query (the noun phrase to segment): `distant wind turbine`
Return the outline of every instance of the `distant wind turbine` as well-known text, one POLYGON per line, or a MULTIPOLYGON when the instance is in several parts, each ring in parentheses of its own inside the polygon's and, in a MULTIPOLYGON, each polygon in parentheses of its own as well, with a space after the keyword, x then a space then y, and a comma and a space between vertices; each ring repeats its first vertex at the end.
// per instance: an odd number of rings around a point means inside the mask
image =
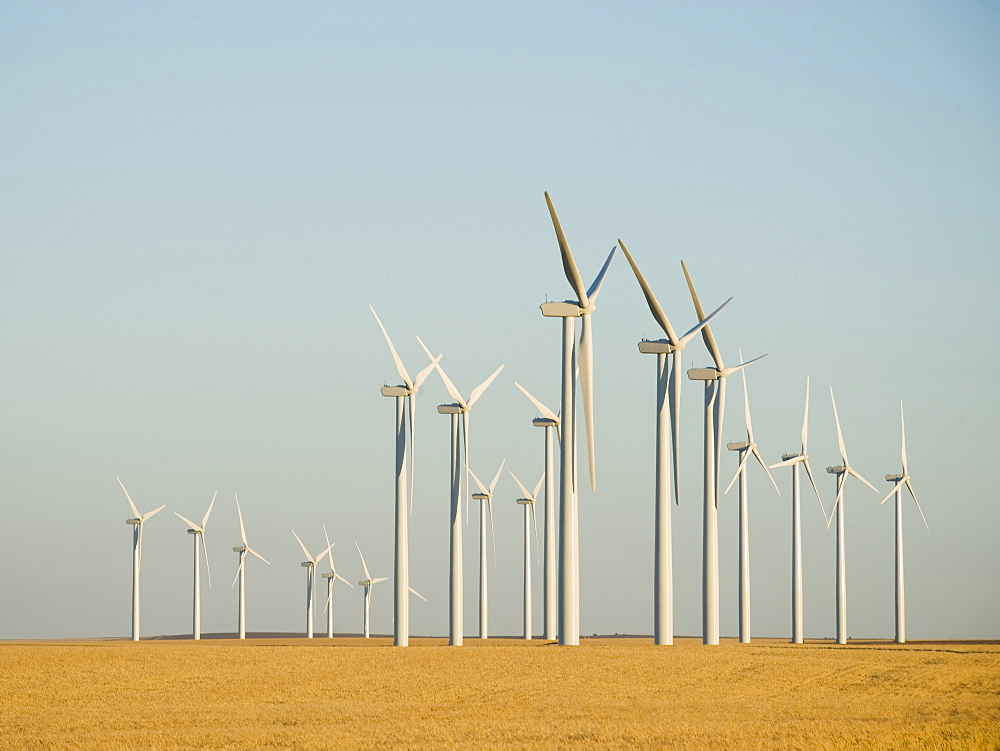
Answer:
POLYGON ((116 477, 125 495, 134 516, 125 522, 133 528, 132 595, 132 632, 131 639, 135 641, 140 641, 140 581, 142 530, 143 523, 163 509, 165 505, 159 507, 142 515, 138 510, 121 480, 116 477))
POLYGON ((330 551, 333 545, 329 545, 317 557, 313 557, 296 533, 292 529, 292 533, 300 546, 307 560, 300 563, 307 570, 306 606, 306 638, 313 638, 314 633, 313 624, 313 619, 315 587, 315 568, 319 560, 330 551))
POLYGON ((349 581, 337 574, 332 555, 332 548, 325 524, 323 524, 324 533, 327 544, 327 553, 330 566, 331 572, 321 574, 327 581, 327 595, 324 609, 327 616, 327 638, 333 638, 334 634, 333 599, 332 600, 333 587, 336 580, 339 580, 353 588, 349 581))
POLYGON ((516 499, 516 503, 524 507, 523 529, 524 541, 523 553, 524 559, 524 572, 523 638, 529 641, 532 637, 532 598, 530 529, 534 527, 535 537, 535 550, 537 556, 538 548, 538 542, 537 525, 534 506, 536 501, 536 497, 545 477, 544 472, 530 494, 513 472, 508 471, 522 492, 522 497, 516 499), (528 519, 530 507, 531 525, 528 519))
POLYGON ((245 620, 245 558, 247 553, 254 555, 265 563, 270 565, 269 561, 256 551, 248 546, 243 517, 237 495, 234 492, 239 517, 242 545, 233 548, 233 552, 239 552, 239 567, 232 586, 239 582, 238 627, 238 639, 246 639, 245 620))
POLYGON ((211 585, 210 569, 205 536, 205 529, 217 495, 216 491, 204 516, 200 526, 175 512, 176 516, 190 526, 187 532, 194 537, 193 618, 193 640, 200 640, 201 636, 200 581, 200 566, 199 545, 203 547, 207 573, 210 589, 211 585))
POLYGON ((467 465, 466 468, 481 492, 472 495, 473 499, 480 501, 480 568, 479 639, 488 639, 488 597, 487 564, 486 519, 488 511, 493 542, 494 558, 496 558, 495 537, 495 531, 493 527, 492 502, 493 493, 504 466, 506 459, 504 459, 487 489, 471 469, 467 465))
MULTIPOLYGON (((357 583, 364 588, 364 638, 370 638, 370 613, 371 591, 373 585, 380 582, 387 580, 388 577, 372 578, 367 567, 363 554, 356 541, 356 545, 364 568, 365 578, 357 583)), ((412 587, 407 590, 413 592, 412 587)))

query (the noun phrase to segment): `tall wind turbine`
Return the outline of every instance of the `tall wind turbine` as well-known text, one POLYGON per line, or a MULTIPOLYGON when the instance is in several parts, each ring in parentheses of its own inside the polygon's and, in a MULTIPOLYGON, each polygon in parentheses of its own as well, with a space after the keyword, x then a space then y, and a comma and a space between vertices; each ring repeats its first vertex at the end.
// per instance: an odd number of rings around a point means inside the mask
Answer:
POLYGON ((902 512, 902 488, 904 484, 915 504, 928 531, 929 527, 913 490, 908 471, 905 436, 905 425, 903 413, 903 405, 901 400, 900 404, 901 422, 901 452, 902 474, 889 474, 885 476, 886 481, 894 483, 893 488, 890 493, 880 502, 884 504, 890 497, 895 496, 895 592, 896 596, 895 609, 895 641, 900 644, 905 643, 905 615, 903 559, 902 512))
POLYGON ((719 312, 733 299, 728 300, 708 317, 682 336, 678 337, 627 248, 619 238, 619 244, 635 275, 654 319, 667 336, 667 339, 639 341, 638 351, 656 355, 656 411, 654 523, 654 642, 659 645, 671 645, 673 641, 672 539, 670 499, 668 480, 671 446, 673 458, 674 499, 679 505, 679 449, 681 374, 682 354, 687 344, 719 312), (672 367, 668 370, 667 355, 672 355, 672 367), (668 421, 672 426, 672 442, 668 427, 668 421))
MULTIPOLYGON (((373 585, 380 582, 387 580, 388 577, 372 578, 370 574, 359 546, 356 541, 356 546, 358 550, 363 566, 365 574, 365 579, 359 581, 358 584, 364 587, 364 638, 370 638, 370 613, 371 591, 373 585)), ((408 592, 413 592, 412 588, 408 588, 408 592)), ((425 599, 420 595, 421 599, 425 599)))
POLYGON ((852 476, 861 481, 877 493, 877 489, 850 466, 843 438, 832 387, 830 389, 838 437, 838 441, 842 463, 837 466, 827 466, 827 472, 837 476, 837 496, 827 523, 828 528, 832 520, 832 516, 836 514, 837 524, 837 599, 836 603, 837 625, 837 644, 847 644, 846 560, 844 516, 844 486, 848 476, 852 476))
POLYGON ((199 546, 203 547, 209 584, 211 589, 210 569, 207 548, 204 541, 205 529, 217 495, 216 490, 200 526, 175 512, 176 516, 190 526, 187 532, 194 537, 193 616, 193 639, 200 640, 201 636, 200 599, 200 565, 199 546))
POLYGON ((353 588, 349 581, 337 574, 334 563, 332 553, 333 544, 330 543, 329 538, 325 524, 323 525, 325 538, 328 546, 327 551, 331 572, 322 574, 323 578, 327 580, 327 595, 325 607, 324 609, 327 615, 327 638, 333 638, 334 632, 333 603, 332 597, 333 587, 336 580, 339 580, 353 588))
POLYGON ((473 499, 480 501, 480 568, 479 639, 488 639, 488 596, 487 573, 487 549, 486 520, 488 511, 493 540, 494 560, 496 556, 495 545, 495 531, 493 527, 492 505, 491 499, 506 460, 505 458, 501 464, 487 489, 471 469, 467 465, 466 468, 481 492, 472 495, 473 499))
POLYGON ((239 552, 239 567, 232 586, 239 582, 238 630, 238 639, 246 639, 245 620, 245 570, 244 570, 246 554, 250 553, 269 565, 269 561, 256 551, 248 546, 243 517, 237 495, 234 493, 239 516, 242 545, 233 548, 233 552, 239 552))
POLYGON ((742 442, 727 443, 727 450, 739 452, 739 465, 737 471, 725 492, 728 493, 734 483, 739 479, 739 579, 740 583, 739 600, 740 621, 739 632, 739 642, 750 643, 751 639, 750 586, 749 571, 750 567, 749 548, 747 462, 750 456, 754 457, 767 474, 780 497, 780 492, 767 466, 761 457, 754 440, 750 412, 745 369, 741 374, 743 379, 745 424, 747 432, 747 440, 742 442))
POLYGON ((545 477, 544 472, 536 484, 533 490, 530 494, 513 472, 509 471, 522 493, 522 497, 516 499, 516 503, 524 507, 523 529, 524 539, 523 553, 524 557, 524 575, 523 638, 530 641, 532 637, 532 616, 531 557, 530 528, 534 527, 535 537, 535 549, 537 554, 538 541, 537 526, 534 507, 537 494, 545 477), (530 507, 531 526, 528 517, 530 507))
POLYGON ((328 554, 333 545, 329 545, 315 559, 310 553, 296 533, 292 530, 293 535, 299 544, 307 560, 300 563, 305 568, 307 573, 306 604, 306 634, 307 638, 313 638, 314 633, 313 624, 313 620, 315 584, 315 568, 319 559, 328 554))
POLYGON ((468 399, 464 399, 439 364, 440 355, 436 360, 418 336, 418 341, 434 366, 455 403, 438 405, 437 409, 440 414, 451 415, 451 465, 450 469, 451 493, 449 607, 449 646, 459 646, 463 644, 463 583, 461 511, 461 482, 460 467, 469 463, 469 438, 470 410, 505 366, 499 366, 487 379, 472 390, 468 399), (462 442, 460 442, 460 430, 459 416, 462 416, 461 429, 462 442), (464 445, 464 458, 462 449, 464 445))
POLYGON ((593 340, 591 316, 596 309, 596 300, 616 248, 612 249, 592 285, 587 289, 576 265, 548 192, 545 197, 559 247, 565 274, 577 298, 573 300, 543 303, 540 307, 543 317, 562 318, 562 362, 561 409, 562 435, 560 465, 560 492, 559 639, 560 645, 579 645, 579 564, 577 487, 576 482, 577 450, 575 432, 575 374, 578 366, 583 401, 591 488, 596 491, 596 474, 593 411, 593 340), (575 335, 575 320, 581 317, 581 336, 578 350, 575 335))
POLYGON ((809 465, 807 449, 808 441, 809 391, 809 377, 807 376, 804 414, 801 435, 801 451, 796 454, 783 454, 781 462, 768 466, 772 468, 788 466, 792 467, 792 643, 800 644, 804 642, 803 617, 803 581, 802 548, 799 469, 800 464, 804 467, 822 511, 825 520, 827 516, 809 465))
POLYGON ((133 528, 133 553, 132 570, 133 574, 132 591, 132 641, 140 641, 140 591, 139 587, 141 562, 142 525, 147 520, 163 509, 165 504, 143 515, 141 515, 120 479, 116 477, 125 494, 134 516, 125 522, 133 528))
MULTIPOLYGON (((765 356, 765 354, 734 367, 725 368, 719 348, 709 325, 705 325, 701 330, 702 336, 715 364, 715 368, 698 368, 689 370, 687 374, 690 379, 705 382, 704 445, 704 501, 703 524, 703 644, 719 645, 719 585, 718 562, 718 484, 727 377, 765 356)), ((698 297, 684 261, 681 263, 699 320, 705 320, 706 316, 698 297)))
POLYGON ((395 432, 395 543, 394 576, 394 646, 407 646, 409 637, 409 599, 407 595, 409 577, 408 558, 408 521, 406 471, 407 437, 407 411, 409 424, 410 484, 410 503, 412 509, 412 492, 414 473, 415 409, 416 395, 421 385, 434 368, 435 360, 418 373, 416 379, 411 380, 385 328, 371 304, 371 309, 388 345, 403 384, 399 386, 384 386, 381 390, 382 396, 396 399, 395 432))

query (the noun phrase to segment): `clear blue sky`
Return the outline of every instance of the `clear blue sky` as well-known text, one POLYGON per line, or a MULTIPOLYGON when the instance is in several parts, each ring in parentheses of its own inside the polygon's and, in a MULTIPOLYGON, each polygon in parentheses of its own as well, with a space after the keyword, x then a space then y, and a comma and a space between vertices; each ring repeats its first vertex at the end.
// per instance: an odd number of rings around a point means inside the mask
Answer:
MULTIPOLYGON (((388 3, 321 3, 7 3, 0 10, 0 412, 0 602, 0 638, 126 635, 129 629, 131 540, 119 474, 143 510, 168 505, 145 529, 143 633, 183 633, 190 628, 190 538, 172 511, 199 519, 216 488, 221 495, 208 529, 214 588, 203 595, 204 631, 234 630, 237 527, 233 491, 241 493, 251 544, 275 565, 249 565, 249 630, 301 630, 304 582, 292 529, 315 547, 329 525, 340 570, 358 579, 357 539, 375 576, 392 573, 392 407, 377 388, 398 378, 367 304, 374 303, 412 372, 425 364, 414 334, 438 351, 451 378, 466 392, 503 362, 507 368, 475 408, 473 458, 477 475, 491 475, 502 457, 526 483, 540 472, 541 439, 515 378, 548 403, 557 402, 559 323, 539 316, 538 303, 570 295, 541 193, 550 190, 584 276, 591 278, 618 237, 627 243, 677 329, 695 322, 678 261, 686 259, 706 306, 736 296, 713 328, 727 359, 771 353, 748 371, 757 443, 768 460, 797 449, 805 376, 813 383, 810 454, 828 507, 835 490, 823 467, 838 460, 828 388, 834 386, 852 464, 879 488, 899 466, 898 402, 906 403, 911 474, 932 530, 906 507, 909 637, 1000 637, 998 510, 991 488, 989 435, 1000 420, 996 391, 1000 220, 1000 7, 988 2, 802 4, 388 3)), ((599 492, 581 495, 582 633, 651 633, 653 364, 634 344, 658 333, 623 258, 609 272, 596 317, 599 492)), ((431 602, 412 604, 413 634, 447 631, 448 422, 432 408, 446 393, 434 378, 420 395, 411 581, 431 602)), ((847 490, 850 635, 892 635, 892 509, 860 484, 847 490)), ((761 472, 751 477, 755 634, 785 636, 789 633, 790 481, 785 470, 778 499, 761 472)), ((677 634, 700 633, 700 389, 688 382, 684 394, 683 495, 674 515, 677 634)), ((495 502, 498 566, 491 574, 492 623, 498 634, 520 630, 520 514, 513 482, 503 480, 495 502)), ((833 634, 834 540, 814 503, 806 505, 806 636, 833 634)), ((722 634, 736 634, 736 492, 721 501, 722 634)), ((475 525, 470 523, 466 551, 466 632, 476 631, 475 525)), ((361 629, 361 594, 338 591, 337 629, 361 629)), ((384 584, 373 595, 374 631, 390 630, 391 590, 384 584)), ((742 436, 741 389, 730 389, 725 439, 742 436)), ((709 364, 699 343, 686 362, 709 364)), ((725 456, 725 483, 737 462, 725 456)))

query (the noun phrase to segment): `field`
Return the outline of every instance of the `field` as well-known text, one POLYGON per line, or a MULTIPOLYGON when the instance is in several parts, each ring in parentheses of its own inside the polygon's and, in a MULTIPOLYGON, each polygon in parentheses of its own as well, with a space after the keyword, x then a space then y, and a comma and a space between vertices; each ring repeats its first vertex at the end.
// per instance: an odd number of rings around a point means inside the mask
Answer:
POLYGON ((410 649, 391 649, 389 639, 277 639, 131 642, 119 641, 0 643, 0 747, 74 746, 341 747, 405 746, 617 746, 762 747, 1000 747, 1000 644, 962 642, 810 644, 795 646, 776 640, 708 647, 684 638, 672 647, 654 647, 649 639, 585 639, 578 649, 541 642, 467 640, 463 648, 448 648, 441 639, 412 639, 410 649))

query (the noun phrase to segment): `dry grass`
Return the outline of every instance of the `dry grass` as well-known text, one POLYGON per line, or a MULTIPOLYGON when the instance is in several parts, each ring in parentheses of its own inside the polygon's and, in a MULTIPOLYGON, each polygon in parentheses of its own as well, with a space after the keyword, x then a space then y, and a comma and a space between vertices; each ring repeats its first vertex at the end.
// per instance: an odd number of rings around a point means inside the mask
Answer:
POLYGON ((899 646, 883 643, 791 645, 777 641, 705 647, 690 639, 671 647, 653 647, 648 639, 587 639, 579 649, 538 642, 468 640, 464 648, 448 648, 438 639, 412 639, 410 649, 392 649, 384 639, 295 640, 119 642, 0 644, 0 745, 7 747, 67 746, 352 747, 395 746, 622 746, 761 747, 1000 747, 1000 644, 921 643, 899 646))

